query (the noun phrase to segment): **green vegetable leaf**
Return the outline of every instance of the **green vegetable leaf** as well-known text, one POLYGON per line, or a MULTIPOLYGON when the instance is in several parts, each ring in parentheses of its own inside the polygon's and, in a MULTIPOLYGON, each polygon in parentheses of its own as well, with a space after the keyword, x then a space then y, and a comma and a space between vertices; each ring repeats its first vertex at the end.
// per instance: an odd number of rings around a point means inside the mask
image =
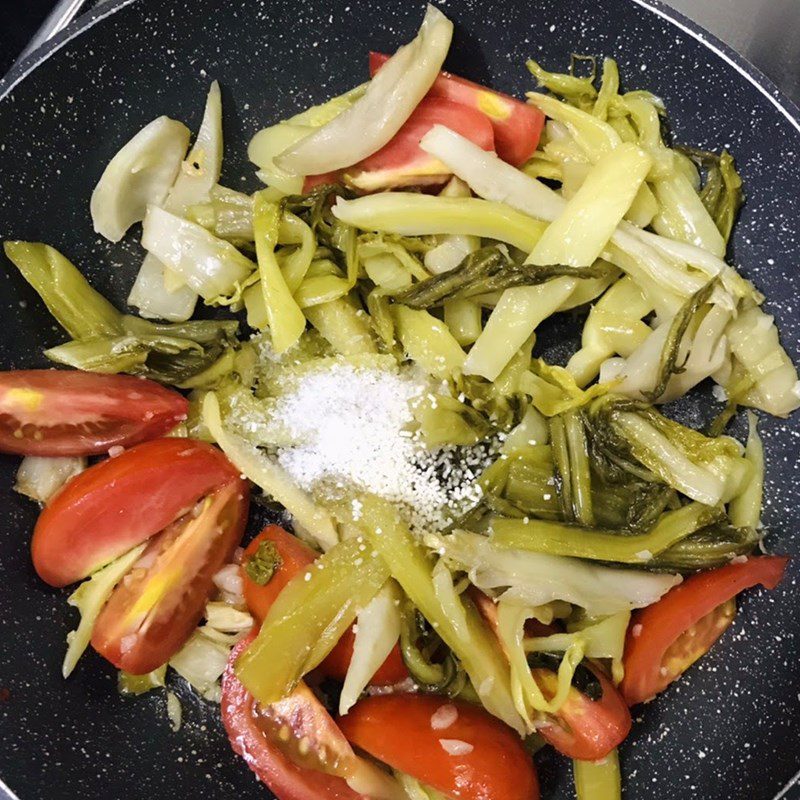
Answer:
POLYGON ((260 586, 266 585, 283 563, 279 553, 273 542, 266 540, 260 543, 255 553, 247 559, 244 565, 245 572, 252 581, 260 586))

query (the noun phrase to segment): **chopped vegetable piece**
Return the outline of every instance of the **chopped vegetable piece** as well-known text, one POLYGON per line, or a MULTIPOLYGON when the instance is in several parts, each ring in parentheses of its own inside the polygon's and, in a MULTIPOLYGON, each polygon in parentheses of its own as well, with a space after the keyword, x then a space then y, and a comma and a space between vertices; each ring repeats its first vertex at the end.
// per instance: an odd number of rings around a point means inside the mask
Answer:
POLYGON ((500 203, 493 203, 475 198, 436 197, 408 192, 388 192, 347 201, 339 198, 333 209, 334 216, 341 221, 365 230, 372 230, 409 236, 432 234, 465 234, 504 241, 527 252, 532 250, 546 226, 500 203))
POLYGON ((221 709, 223 722, 234 751, 244 757, 249 767, 277 796, 291 800, 311 800, 322 797, 340 800, 361 800, 364 796, 378 800, 406 800, 404 793, 392 778, 366 760, 356 756, 348 743, 321 703, 304 684, 278 702, 269 706, 260 706, 235 675, 234 666, 245 649, 250 645, 253 637, 248 637, 233 650, 223 677, 221 709))
POLYGON ((344 734, 351 742, 374 757, 452 797, 461 800, 479 800, 490 797, 494 800, 537 800, 539 796, 538 778, 532 762, 515 733, 483 710, 465 702, 447 701, 456 711, 452 723, 441 730, 435 727, 436 714, 446 705, 443 698, 423 695, 393 694, 371 697, 360 701, 338 722, 344 734))
POLYGON ((618 752, 615 748, 604 758, 598 761, 573 760, 573 769, 577 800, 621 800, 621 779, 618 752))
POLYGON ((31 547, 34 567, 44 581, 54 586, 65 586, 85 577, 165 528, 200 499, 220 486, 238 480, 238 472, 219 450, 205 443, 178 438, 167 438, 139 444, 80 473, 45 507, 36 524, 31 547))
POLYGON ((601 158, 589 173, 574 197, 568 202, 560 216, 552 222, 530 255, 529 262, 538 265, 563 264, 575 267, 588 267, 598 258, 630 207, 652 164, 650 157, 641 149, 631 144, 622 144, 601 158))
POLYGON ((164 435, 187 417, 188 403, 181 395, 153 383, 126 376, 107 376, 77 371, 33 370, 0 372, 0 451, 25 455, 52 456, 86 456, 107 453, 111 447, 128 446, 164 435))
POLYGON ((407 120, 432 85, 446 56, 452 36, 453 25, 439 10, 429 5, 417 37, 408 44, 400 48, 388 61, 385 68, 371 80, 364 95, 332 120, 287 149, 273 161, 279 168, 295 175, 315 175, 350 166, 371 155, 387 144, 407 120))
POLYGON ((259 624, 263 622, 276 599, 287 584, 300 572, 316 559, 317 553, 297 538, 276 525, 269 525, 257 536, 252 540, 245 550, 242 563, 243 593, 248 609, 259 624), (270 547, 269 558, 273 568, 268 579, 262 582, 257 579, 263 574, 260 569, 254 579, 252 565, 253 558, 257 560, 265 547, 270 547))
POLYGON ((92 647, 117 667, 133 674, 145 674, 164 664, 179 651, 197 626, 213 588, 213 577, 231 557, 242 536, 246 524, 249 499, 248 483, 238 478, 217 489, 205 499, 197 516, 190 513, 180 518, 151 541, 134 566, 128 578, 118 585, 97 619, 92 634, 92 647))
POLYGON ((666 513, 648 533, 637 535, 623 535, 610 531, 602 531, 544 520, 492 518, 492 542, 496 547, 546 553, 553 555, 645 565, 655 556, 692 533, 722 517, 722 511, 698 503, 693 503, 666 513))
POLYGON ((359 539, 349 539, 338 544, 291 580, 273 603, 254 642, 237 662, 236 671, 240 680, 261 703, 273 703, 292 690, 304 675, 319 664, 331 650, 358 613, 376 594, 390 575, 381 558, 359 539))
POLYGON ((560 277, 538 285, 506 289, 489 318, 480 336, 471 349, 465 361, 463 370, 466 374, 479 375, 493 381, 543 320, 552 314, 574 290, 576 282, 573 278, 560 277))
POLYGON ((789 558, 777 556, 757 556, 690 577, 655 604, 633 615, 625 652, 625 676, 620 687, 629 706, 648 701, 664 689, 709 649, 731 622, 733 614, 731 609, 715 612, 744 589, 760 584, 773 590, 782 579, 789 558), (704 624, 704 618, 713 613, 712 624, 704 624))
POLYGON ((86 458, 65 456, 57 457, 25 456, 18 467, 14 490, 38 502, 45 504, 73 477, 83 471, 86 467, 86 458))
MULTIPOLYGON (((384 664, 393 652, 400 654, 397 645, 401 626, 399 606, 401 599, 401 592, 395 581, 389 580, 364 609, 358 613, 351 655, 345 677, 338 709, 340 715, 345 715, 353 707, 368 684, 375 683, 376 674, 385 669, 384 664)), ((408 674, 404 668, 398 680, 403 680, 408 674)))
POLYGON ((577 559, 495 547, 487 537, 463 531, 438 538, 447 560, 468 572, 471 583, 483 590, 505 589, 501 597, 530 606, 540 606, 557 599, 583 607, 591 615, 608 615, 652 604, 681 580, 680 576, 655 574, 630 569, 616 569, 587 563, 577 559))
MULTIPOLYGON (((536 150, 544 123, 544 115, 536 109, 519 100, 446 72, 441 72, 435 80, 428 93, 428 97, 441 97, 466 106, 476 108, 488 117, 494 130, 495 148, 501 158, 514 166, 522 165, 536 150)), ((370 72, 373 76, 389 58, 385 54, 370 52, 370 72)))
POLYGON ((120 241, 130 226, 144 219, 147 206, 151 204, 160 205, 165 199, 178 173, 189 143, 190 132, 183 124, 162 115, 149 123, 119 150, 107 166, 93 192, 90 206, 94 230, 112 242, 120 241))
POLYGON ((215 237, 200 225, 180 217, 154 205, 149 205, 144 219, 142 233, 142 245, 163 264, 178 275, 184 283, 207 301, 230 293, 256 269, 255 264, 243 255, 229 242, 215 237))
POLYGON ((57 251, 43 244, 23 242, 4 242, 5 253, 42 298, 52 315, 76 341, 45 351, 46 356, 59 363, 96 372, 127 372, 180 386, 203 374, 233 346, 238 325, 235 320, 200 320, 183 323, 155 323, 118 312, 110 303, 91 287, 80 272, 57 251))
POLYGON ((96 572, 73 592, 68 599, 69 604, 78 608, 81 618, 78 628, 67 635, 68 648, 62 667, 62 674, 65 679, 72 673, 79 659, 90 642, 97 618, 117 585, 129 571, 144 551, 146 544, 141 544, 96 572))

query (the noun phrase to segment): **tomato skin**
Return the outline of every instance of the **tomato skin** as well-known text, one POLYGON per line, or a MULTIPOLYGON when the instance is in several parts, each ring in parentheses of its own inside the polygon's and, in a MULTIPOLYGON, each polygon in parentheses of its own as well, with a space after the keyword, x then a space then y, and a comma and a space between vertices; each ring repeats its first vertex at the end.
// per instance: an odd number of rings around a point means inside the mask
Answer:
POLYGON ((293 761, 266 735, 259 724, 255 701, 234 674, 234 663, 255 636, 254 632, 233 648, 222 681, 221 715, 223 723, 234 751, 244 759, 248 766, 264 784, 281 800, 359 800, 362 796, 353 791, 342 778, 319 771, 301 767, 293 761))
POLYGON ((420 148, 419 142, 428 131, 437 124, 444 125, 465 137, 483 149, 490 151, 494 149, 494 132, 488 117, 470 105, 464 105, 443 97, 428 96, 421 101, 407 120, 391 140, 379 150, 360 162, 342 171, 307 177, 303 185, 306 192, 319 185, 339 181, 345 174, 347 182, 359 189, 369 191, 415 185, 440 184, 450 178, 450 170, 420 148))
MULTIPOLYGON (((260 625, 264 620, 276 598, 287 584, 317 558, 317 554, 301 541, 278 526, 270 525, 252 540, 244 552, 242 574, 245 600, 251 613, 260 625), (265 585, 258 585, 248 575, 244 566, 249 558, 253 556, 263 541, 269 541, 274 544, 281 559, 281 565, 265 585)), ((351 626, 345 633, 331 652, 319 666, 319 670, 327 676, 343 682, 352 658, 355 635, 351 626)), ((393 685, 410 677, 397 644, 383 664, 374 675, 370 683, 377 686, 393 685)))
MULTIPOLYGON (((344 682, 353 654, 355 639, 355 634, 352 627, 346 631, 333 649, 319 666, 320 671, 327 676, 344 682)), ((370 686, 392 686, 406 680, 410 675, 404 661, 398 644, 395 645, 389 655, 370 680, 370 686)))
POLYGON ((53 456, 86 456, 106 453, 112 446, 128 446, 164 435, 186 418, 189 403, 183 396, 152 381, 121 375, 107 375, 76 370, 20 370, 0 373, 0 451, 20 455, 53 456))
MULTIPOLYGON (((447 72, 442 71, 436 79, 426 97, 440 97, 480 110, 490 121, 494 131, 494 145, 498 156, 514 166, 519 166, 530 158, 538 145, 545 119, 544 114, 538 109, 524 102, 447 72)), ((390 56, 372 51, 369 57, 370 74, 374 75, 390 56)))
POLYGON ((424 694, 390 694, 362 699, 338 723, 344 735, 355 745, 385 763, 458 800, 536 800, 540 797, 536 769, 516 733, 481 708, 464 702, 424 694), (444 705, 452 705, 457 711, 456 720, 445 728, 434 730, 431 717, 444 705), (450 755, 439 740, 454 740, 473 746, 469 753, 450 755))
MULTIPOLYGON (((602 697, 594 701, 573 686, 566 701, 549 724, 538 728, 540 735, 564 755, 575 759, 593 761, 604 758, 627 737, 633 723, 628 707, 620 694, 604 673, 589 662, 585 661, 581 664, 590 670, 600 682, 602 689, 602 697)), ((556 693, 557 677, 551 670, 537 668, 532 671, 533 676, 545 695, 551 697, 556 693)))
POLYGON ((249 483, 237 478, 224 485, 208 497, 201 512, 196 517, 191 513, 174 523, 151 541, 133 568, 115 588, 96 621, 91 640, 95 650, 118 668, 135 675, 148 673, 165 663, 183 646, 201 619, 207 601, 213 590, 213 576, 230 559, 244 532, 249 504, 249 483))
POLYGON ((70 481, 41 512, 35 527, 32 542, 32 558, 37 574, 50 585, 60 587, 77 581, 159 532, 188 510, 202 497, 219 486, 239 479, 239 472, 218 449, 206 443, 182 438, 166 438, 139 444, 82 472, 70 481))
POLYGON ((492 151, 494 147, 494 133, 489 119, 479 111, 469 106, 454 102, 446 98, 429 96, 423 99, 390 142, 355 166, 346 170, 348 181, 358 188, 368 191, 392 187, 437 183, 442 183, 450 177, 450 170, 420 148, 419 143, 425 134, 438 123, 455 131, 485 150, 492 151))
POLYGON ((244 598, 250 612, 260 625, 264 620, 276 598, 287 584, 317 558, 317 554, 299 539, 276 525, 269 525, 249 543, 244 553, 241 569, 244 598), (273 542, 282 562, 265 586, 259 585, 250 578, 245 568, 246 563, 256 552, 261 544, 266 541, 273 542))
MULTIPOLYGON (((779 556, 754 556, 744 561, 693 575, 672 589, 655 604, 634 612, 628 631, 624 656, 625 675, 620 688, 629 706, 648 701, 683 673, 661 675, 662 663, 666 652, 683 634, 720 606, 745 589, 761 584, 768 589, 774 589, 782 579, 789 557, 779 556)), ((716 634, 697 638, 694 660, 710 648, 725 628, 721 628, 716 634)))

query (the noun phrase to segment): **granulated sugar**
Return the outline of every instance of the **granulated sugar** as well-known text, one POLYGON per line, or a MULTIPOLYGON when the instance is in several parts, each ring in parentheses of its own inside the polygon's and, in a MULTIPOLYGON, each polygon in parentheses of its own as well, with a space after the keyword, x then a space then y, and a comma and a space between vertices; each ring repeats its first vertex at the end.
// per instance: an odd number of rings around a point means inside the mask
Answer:
MULTIPOLYGON (((324 491, 342 495, 350 490, 372 493, 398 504, 413 527, 428 530, 439 530, 478 501, 481 491, 474 481, 492 459, 487 445, 472 448, 447 447, 429 451, 409 430, 413 422, 413 401, 431 390, 428 383, 409 372, 337 362, 303 374, 289 392, 278 399, 273 412, 297 444, 277 450, 278 462, 300 486, 307 490, 324 491)), ((353 514, 358 517, 359 503, 357 497, 353 501, 353 514)))

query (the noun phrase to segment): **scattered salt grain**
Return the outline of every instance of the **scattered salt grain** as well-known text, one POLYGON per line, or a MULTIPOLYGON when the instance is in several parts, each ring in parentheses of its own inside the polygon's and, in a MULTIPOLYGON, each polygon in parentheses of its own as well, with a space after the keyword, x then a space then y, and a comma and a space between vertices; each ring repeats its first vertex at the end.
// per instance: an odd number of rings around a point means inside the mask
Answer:
POLYGON ((453 739, 440 739, 439 743, 444 750, 451 756, 467 755, 473 751, 474 746, 461 740, 453 739))
POLYGON ((632 627, 631 632, 633 638, 639 638, 641 635, 643 627, 642 624, 637 624, 632 627))
POLYGON ((649 550, 645 549, 640 551, 635 554, 636 558, 642 561, 648 561, 653 559, 653 553, 649 550))
POLYGON ((443 704, 431 715, 431 728, 434 730, 442 730, 452 725, 458 719, 458 712, 455 706, 451 704, 443 704))

